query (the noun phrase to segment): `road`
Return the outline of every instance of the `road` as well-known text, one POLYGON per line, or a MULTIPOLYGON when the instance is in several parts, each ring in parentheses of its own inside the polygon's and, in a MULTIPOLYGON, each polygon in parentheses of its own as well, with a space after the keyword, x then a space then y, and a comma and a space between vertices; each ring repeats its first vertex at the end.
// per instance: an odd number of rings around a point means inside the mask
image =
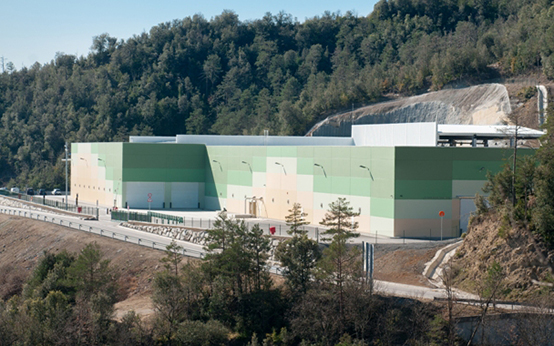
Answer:
MULTIPOLYGON (((111 221, 110 216, 100 212, 100 220, 87 220, 83 217, 59 214, 43 210, 39 210, 27 209, 30 207, 18 207, 2 205, 4 199, 0 196, 0 213, 30 218, 45 222, 53 223, 85 232, 89 232, 111 238, 115 240, 129 242, 156 249, 163 250, 172 240, 170 238, 119 226, 119 223, 111 221)), ((436 298, 446 298, 444 289, 423 287, 375 280, 375 291, 394 296, 418 299, 425 299, 432 300, 436 298)), ((177 240, 176 243, 184 248, 184 255, 197 258, 201 258, 205 256, 206 252, 201 245, 177 240)), ((457 299, 478 300, 478 296, 463 292, 456 292, 457 299)), ((273 266, 269 269, 273 273, 279 274, 280 268, 273 266)), ((514 309, 514 305, 496 305, 508 309, 514 309)))
MULTIPOLYGON (((117 240, 129 242, 165 251, 165 247, 171 243, 172 239, 154 234, 140 231, 119 226, 119 224, 109 221, 105 221, 87 220, 81 217, 67 215, 54 213, 41 210, 33 210, 21 208, 5 206, 0 206, 0 213, 31 218, 41 221, 53 223, 63 226, 112 238, 117 240)), ((176 240, 177 244, 183 247, 186 256, 201 258, 206 254, 202 246, 197 244, 176 240)))

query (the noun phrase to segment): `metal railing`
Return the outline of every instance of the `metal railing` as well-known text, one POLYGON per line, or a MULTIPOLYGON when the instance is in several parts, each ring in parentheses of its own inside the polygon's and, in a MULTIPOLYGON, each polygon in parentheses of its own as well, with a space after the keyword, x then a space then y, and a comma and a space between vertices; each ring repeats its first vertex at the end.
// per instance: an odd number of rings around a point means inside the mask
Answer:
MULTIPOLYGON (((61 219, 60 217, 42 215, 38 213, 34 213, 30 211, 20 210, 14 210, 6 208, 0 208, 0 213, 28 218, 51 223, 94 234, 143 246, 159 250, 166 250, 166 247, 172 242, 154 241, 139 237, 126 235, 113 231, 104 229, 101 227, 95 227, 71 221, 61 219)), ((202 258, 205 256, 206 252, 190 249, 183 249, 182 254, 189 257, 202 258)))
POLYGON ((89 215, 98 217, 98 208, 96 207, 80 206, 71 204, 67 204, 61 201, 53 200, 46 199, 45 196, 37 195, 28 195, 21 193, 14 193, 4 190, 0 190, 0 195, 2 195, 23 201, 30 202, 36 204, 58 209, 63 210, 69 212, 89 215))

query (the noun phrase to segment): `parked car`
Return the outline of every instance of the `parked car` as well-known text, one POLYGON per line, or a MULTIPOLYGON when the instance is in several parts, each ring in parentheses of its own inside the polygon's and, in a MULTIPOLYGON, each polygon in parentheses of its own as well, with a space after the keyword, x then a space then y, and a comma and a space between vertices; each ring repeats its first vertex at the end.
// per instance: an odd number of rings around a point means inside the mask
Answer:
POLYGON ((34 189, 30 188, 29 187, 26 191, 26 194, 29 195, 35 195, 35 193, 34 189))
POLYGON ((20 192, 19 188, 15 187, 12 187, 10 190, 10 192, 15 193, 20 193, 20 192))
POLYGON ((45 190, 43 189, 39 189, 37 194, 40 195, 45 196, 47 194, 45 190))
POLYGON ((56 190, 55 188, 52 192, 52 195, 62 195, 62 194, 61 190, 56 188, 56 190))

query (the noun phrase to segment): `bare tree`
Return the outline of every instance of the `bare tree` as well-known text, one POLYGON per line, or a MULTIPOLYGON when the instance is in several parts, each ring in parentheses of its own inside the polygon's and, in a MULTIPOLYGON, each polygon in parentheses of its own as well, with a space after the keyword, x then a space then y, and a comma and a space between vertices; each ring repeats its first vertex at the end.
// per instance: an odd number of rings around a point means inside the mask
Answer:
POLYGON ((491 305, 496 305, 497 296, 500 291, 503 284, 504 272, 502 267, 497 262, 493 262, 487 271, 487 274, 482 281, 478 283, 478 293, 480 297, 480 304, 481 312, 479 316, 478 321, 470 337, 467 346, 472 345, 476 334, 481 326, 483 325, 489 309, 491 305))

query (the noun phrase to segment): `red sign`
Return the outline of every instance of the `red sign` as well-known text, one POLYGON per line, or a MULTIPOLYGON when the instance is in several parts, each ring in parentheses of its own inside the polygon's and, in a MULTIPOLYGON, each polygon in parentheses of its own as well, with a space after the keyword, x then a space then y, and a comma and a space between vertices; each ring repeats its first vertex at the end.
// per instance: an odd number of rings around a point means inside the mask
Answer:
POLYGON ((439 214, 440 217, 444 217, 445 216, 445 212, 444 211, 440 211, 439 214))
POLYGON ((274 235, 276 231, 276 227, 273 227, 273 226, 269 228, 271 234, 274 235))

